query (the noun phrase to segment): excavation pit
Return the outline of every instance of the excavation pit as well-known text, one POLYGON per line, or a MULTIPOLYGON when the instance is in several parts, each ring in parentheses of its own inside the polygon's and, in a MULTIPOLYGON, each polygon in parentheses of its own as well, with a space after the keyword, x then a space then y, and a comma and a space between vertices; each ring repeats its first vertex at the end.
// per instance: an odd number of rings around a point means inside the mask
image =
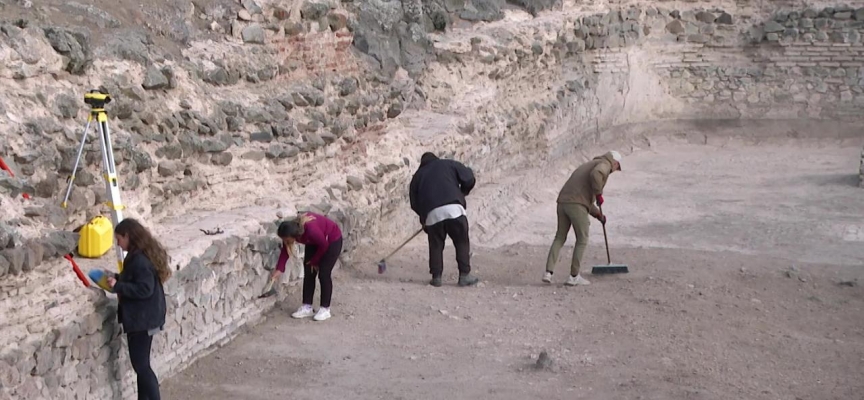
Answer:
MULTIPOLYGON (((719 399, 835 396, 848 399, 860 391, 856 372, 864 368, 864 340, 858 315, 864 305, 861 288, 846 283, 864 280, 864 200, 854 180, 861 140, 837 140, 712 138, 709 144, 694 144, 685 137, 653 137, 649 146, 625 154, 622 172, 612 175, 604 197, 613 262, 630 264, 630 275, 588 276, 592 286, 565 288, 573 234, 561 254, 552 286, 541 283, 546 255, 555 230, 555 194, 577 162, 564 159, 514 175, 496 184, 520 187, 507 193, 536 199, 517 210, 514 219, 476 245, 473 265, 482 282, 479 288, 457 288, 452 246, 445 251, 444 288, 429 287, 423 237, 391 260, 387 274, 377 275, 373 263, 337 273, 334 318, 325 323, 292 320, 288 315, 299 305, 297 296, 288 298, 268 314, 268 320, 166 382, 165 391, 173 399, 292 398, 328 399, 421 398, 427 399, 462 398, 636 398, 657 399, 696 396, 719 399), (531 365, 542 350, 556 360, 556 369, 538 376, 531 365)), ((584 266, 606 262, 601 229, 594 222, 584 266)))

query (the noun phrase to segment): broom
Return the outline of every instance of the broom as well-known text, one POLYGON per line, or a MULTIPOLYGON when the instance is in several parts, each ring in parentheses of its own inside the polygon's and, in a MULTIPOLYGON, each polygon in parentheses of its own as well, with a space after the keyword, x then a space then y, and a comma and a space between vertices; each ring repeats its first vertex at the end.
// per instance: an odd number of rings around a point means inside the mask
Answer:
MULTIPOLYGON (((627 273, 629 272, 628 266, 623 264, 612 264, 609 249, 607 234, 604 221, 602 224, 607 255, 607 265, 597 265, 593 266, 592 270, 592 274, 604 274, 627 273)), ((601 215, 604 215, 602 211, 602 206, 598 206, 600 210, 601 215)))

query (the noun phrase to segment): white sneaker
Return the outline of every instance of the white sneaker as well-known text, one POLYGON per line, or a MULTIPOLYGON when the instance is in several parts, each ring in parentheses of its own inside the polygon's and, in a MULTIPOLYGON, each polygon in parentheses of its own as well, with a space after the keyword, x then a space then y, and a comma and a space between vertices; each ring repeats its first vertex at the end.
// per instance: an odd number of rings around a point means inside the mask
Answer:
POLYGON ((587 280, 581 277, 581 275, 576 275, 578 276, 570 276, 568 279, 565 283, 565 285, 571 286, 584 285, 590 285, 590 281, 587 280))
POLYGON ((315 315, 313 319, 316 321, 323 321, 328 319, 332 316, 331 315, 329 307, 327 308, 321 307, 315 315))
POLYGON ((313 309, 311 305, 306 305, 304 304, 295 312, 291 315, 293 318, 297 318, 298 319, 311 317, 315 314, 313 309))
POLYGON ((552 273, 547 271, 548 272, 545 272, 543 279, 541 280, 546 283, 552 283, 552 273))

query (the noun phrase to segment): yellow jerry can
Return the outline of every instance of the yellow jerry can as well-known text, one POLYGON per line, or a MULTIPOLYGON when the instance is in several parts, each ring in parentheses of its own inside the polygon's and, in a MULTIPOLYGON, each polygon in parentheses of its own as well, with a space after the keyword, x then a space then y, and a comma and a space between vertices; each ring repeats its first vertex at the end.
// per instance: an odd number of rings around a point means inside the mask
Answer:
POLYGON ((95 217, 80 230, 80 236, 78 246, 78 253, 82 256, 88 258, 98 258, 105 254, 113 245, 113 226, 111 220, 100 215, 95 217))

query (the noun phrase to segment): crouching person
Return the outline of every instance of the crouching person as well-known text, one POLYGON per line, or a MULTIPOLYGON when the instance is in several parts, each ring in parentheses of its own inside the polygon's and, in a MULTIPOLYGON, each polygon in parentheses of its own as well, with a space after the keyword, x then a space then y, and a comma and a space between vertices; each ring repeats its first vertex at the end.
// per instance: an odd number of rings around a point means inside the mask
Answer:
POLYGON ((284 273, 287 262, 291 256, 296 256, 293 250, 295 242, 305 245, 302 304, 298 310, 291 316, 295 318, 305 318, 312 317, 317 321, 324 321, 331 317, 330 307, 333 287, 331 273, 342 251, 343 240, 341 231, 335 222, 322 215, 311 213, 303 213, 293 220, 281 222, 277 230, 277 235, 282 240, 283 244, 277 264, 271 275, 264 295, 271 295, 276 293, 272 287, 276 280, 284 273), (313 299, 316 286, 316 277, 321 285, 320 307, 316 314, 313 308, 313 299))

